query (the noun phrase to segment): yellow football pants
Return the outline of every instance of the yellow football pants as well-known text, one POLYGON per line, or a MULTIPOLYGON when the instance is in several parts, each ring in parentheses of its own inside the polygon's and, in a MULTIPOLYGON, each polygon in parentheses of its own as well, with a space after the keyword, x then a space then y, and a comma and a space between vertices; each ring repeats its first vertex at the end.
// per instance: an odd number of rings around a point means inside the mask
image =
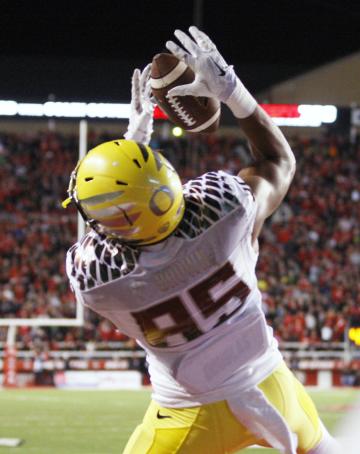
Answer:
MULTIPOLYGON (((124 454, 219 454, 232 453, 254 444, 266 446, 266 442, 258 439, 243 426, 232 413, 226 401, 221 401, 190 408, 165 408, 152 401, 144 417, 142 424, 137 427, 131 437, 125 449, 124 454)), ((263 392, 269 401, 279 412, 287 422, 292 432, 296 433, 298 437, 298 453, 303 454, 307 452, 318 444, 322 435, 318 414, 312 401, 302 385, 295 377, 284 363, 277 369, 258 386, 263 392)))

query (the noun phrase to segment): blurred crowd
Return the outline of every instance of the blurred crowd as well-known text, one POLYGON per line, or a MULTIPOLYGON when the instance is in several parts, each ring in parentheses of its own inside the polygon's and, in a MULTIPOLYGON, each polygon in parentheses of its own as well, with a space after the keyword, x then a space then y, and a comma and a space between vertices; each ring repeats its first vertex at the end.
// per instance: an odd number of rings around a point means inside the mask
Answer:
MULTIPOLYGON (((281 207, 264 226, 260 241, 260 258, 257 269, 265 314, 280 340, 311 343, 343 341, 345 328, 351 319, 360 316, 360 177, 359 173, 360 143, 351 144, 342 136, 329 135, 321 139, 292 138, 290 142, 297 159, 297 172, 289 193, 281 207)), ((75 316, 76 305, 65 274, 65 252, 76 239, 77 217, 74 209, 61 209, 61 201, 65 198, 70 173, 77 162, 78 137, 46 132, 26 135, 0 134, 0 318, 29 317, 71 318, 75 316)), ((152 148, 161 149, 179 171, 184 181, 208 171, 222 169, 234 175, 241 166, 249 164, 250 155, 243 139, 233 136, 202 135, 166 139, 154 136, 152 148)), ((121 342, 130 348, 134 347, 133 341, 117 331, 111 323, 86 310, 86 322, 82 328, 53 327, 49 328, 19 327, 18 338, 27 346, 45 340, 53 348, 83 348, 90 342, 102 343, 121 342)), ((90 135, 90 146, 115 137, 90 135)), ((4 336, 5 330, 0 328, 0 334, 4 336)))

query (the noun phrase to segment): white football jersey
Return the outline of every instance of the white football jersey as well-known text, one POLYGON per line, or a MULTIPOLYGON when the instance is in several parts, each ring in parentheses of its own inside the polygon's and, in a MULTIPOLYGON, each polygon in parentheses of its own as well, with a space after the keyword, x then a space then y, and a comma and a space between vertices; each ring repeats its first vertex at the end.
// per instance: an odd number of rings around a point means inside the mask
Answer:
POLYGON ((251 237, 256 211, 256 203, 250 189, 241 178, 220 171, 207 173, 184 184, 185 212, 180 225, 170 237, 157 245, 135 248, 122 244, 118 240, 105 238, 92 231, 70 249, 67 255, 67 272, 73 289, 83 304, 113 322, 119 330, 136 339, 146 351, 155 400, 161 405, 174 407, 189 406, 222 399, 258 383, 271 373, 281 360, 276 342, 261 310, 261 296, 257 286, 255 271, 257 256, 251 244, 251 237))

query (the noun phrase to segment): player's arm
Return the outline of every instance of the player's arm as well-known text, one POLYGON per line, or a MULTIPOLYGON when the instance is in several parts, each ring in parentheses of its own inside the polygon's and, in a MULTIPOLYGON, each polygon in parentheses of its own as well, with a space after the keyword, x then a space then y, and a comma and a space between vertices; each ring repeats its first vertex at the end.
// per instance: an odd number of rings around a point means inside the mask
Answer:
POLYGON ((253 239, 257 239, 265 219, 269 216, 277 209, 287 192, 295 172, 295 158, 289 144, 280 130, 261 107, 256 106, 254 112, 248 117, 239 120, 240 125, 250 143, 253 160, 253 164, 249 167, 243 169, 239 172, 239 176, 250 186, 257 201, 258 206, 253 233, 253 239))
POLYGON ((272 214, 284 198, 295 171, 295 158, 284 136, 268 115, 260 107, 236 75, 233 67, 228 65, 208 36, 193 26, 188 29, 193 39, 181 31, 176 30, 175 35, 186 50, 171 41, 166 44, 169 50, 193 69, 195 76, 193 83, 173 88, 168 94, 174 96, 192 95, 197 96, 215 97, 229 106, 244 132, 251 145, 254 161, 252 166, 242 170, 239 174, 252 189, 257 201, 258 207, 254 230, 254 240, 258 236, 265 218, 272 214))
POLYGON ((150 78, 151 64, 148 64, 143 71, 135 69, 133 73, 132 78, 130 113, 129 123, 127 131, 124 136, 126 140, 134 140, 145 144, 149 144, 153 130, 153 113, 155 105, 151 93, 150 78))
POLYGON ((287 141, 281 131, 275 124, 271 118, 258 104, 234 72, 233 67, 227 67, 226 71, 230 72, 235 79, 235 87, 225 102, 238 120, 240 125, 248 140, 254 160, 252 166, 242 169, 238 175, 250 186, 257 201, 257 210, 253 232, 253 239, 256 240, 261 230, 265 219, 277 209, 287 192, 294 175, 296 165, 293 153, 287 141))

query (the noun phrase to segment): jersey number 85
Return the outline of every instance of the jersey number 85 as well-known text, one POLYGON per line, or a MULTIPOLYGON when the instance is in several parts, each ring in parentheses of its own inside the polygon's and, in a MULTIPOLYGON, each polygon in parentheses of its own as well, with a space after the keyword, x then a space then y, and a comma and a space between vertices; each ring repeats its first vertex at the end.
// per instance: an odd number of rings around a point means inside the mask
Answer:
POLYGON ((221 268, 203 280, 181 294, 173 297, 144 310, 132 313, 132 314, 143 333, 148 344, 154 347, 175 347, 195 339, 225 322, 241 308, 250 292, 248 286, 237 276, 231 263, 227 261, 221 268))

